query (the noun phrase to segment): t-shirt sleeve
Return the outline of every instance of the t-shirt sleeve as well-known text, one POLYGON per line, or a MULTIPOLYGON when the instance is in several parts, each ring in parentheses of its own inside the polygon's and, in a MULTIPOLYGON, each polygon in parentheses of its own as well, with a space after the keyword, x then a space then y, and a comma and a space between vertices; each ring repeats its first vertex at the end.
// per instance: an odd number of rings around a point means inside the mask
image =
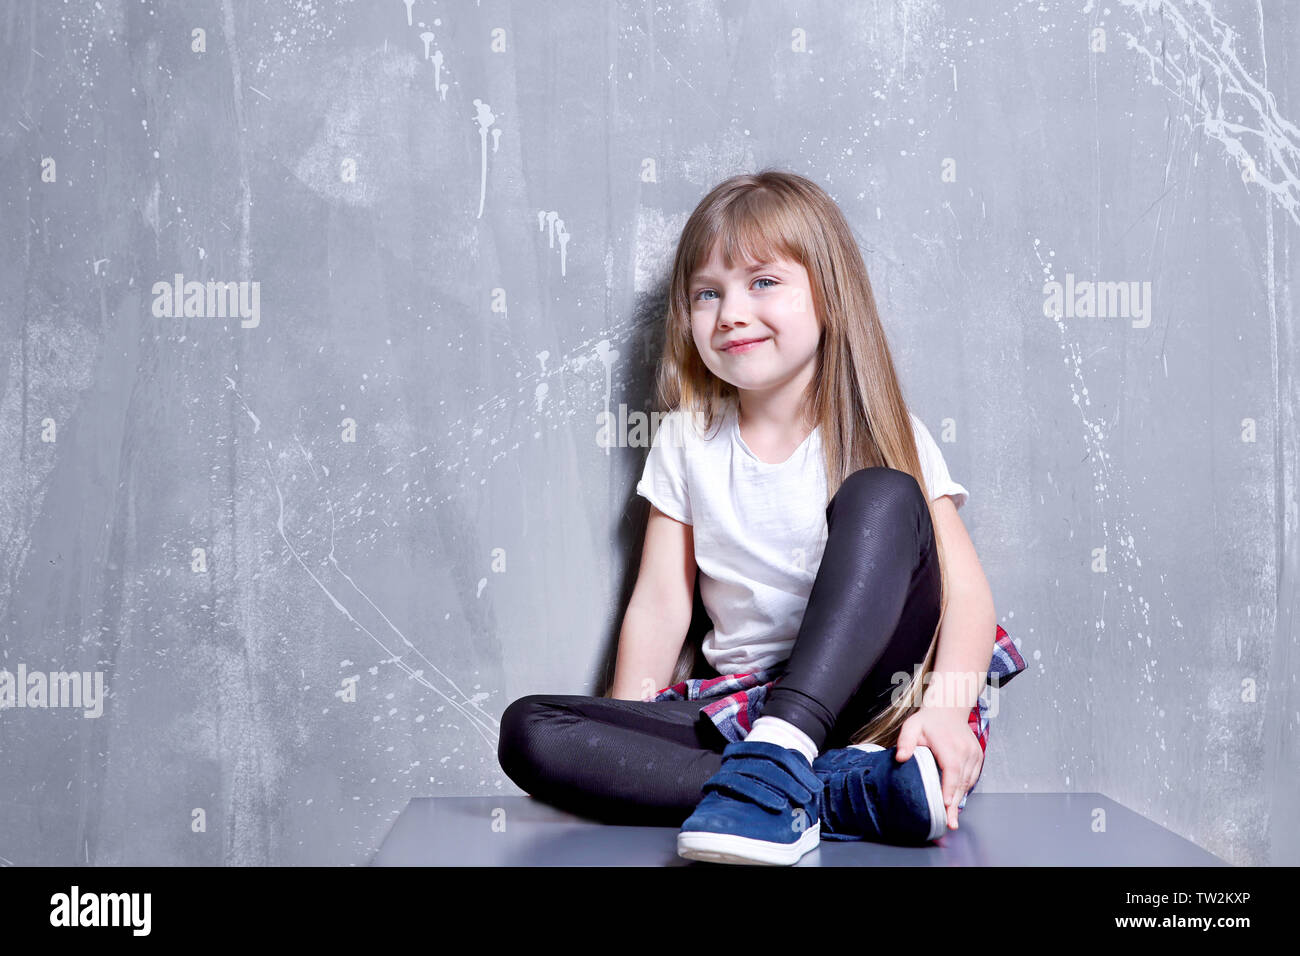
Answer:
POLYGON ((679 408, 660 418, 636 491, 667 515, 686 524, 693 524, 687 481, 684 424, 683 414, 679 408))
POLYGON ((939 447, 927 428, 915 415, 911 415, 917 449, 926 483, 932 500, 936 500, 945 495, 952 495, 955 508, 960 509, 966 502, 969 496, 968 490, 952 478, 939 447))

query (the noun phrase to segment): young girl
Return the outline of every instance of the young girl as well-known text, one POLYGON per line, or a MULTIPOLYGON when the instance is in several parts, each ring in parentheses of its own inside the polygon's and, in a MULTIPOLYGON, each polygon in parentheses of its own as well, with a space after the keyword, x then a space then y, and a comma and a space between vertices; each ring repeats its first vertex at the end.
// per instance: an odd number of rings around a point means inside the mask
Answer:
POLYGON ((538 799, 605 822, 681 826, 677 848, 682 857, 728 862, 794 863, 822 838, 897 838, 905 831, 925 842, 952 827, 982 769, 988 728, 981 691, 986 677, 1004 681, 1025 667, 1017 647, 996 622, 991 591, 957 510, 969 493, 951 478, 938 446, 904 401, 863 261, 840 209, 814 182, 792 173, 767 170, 728 179, 705 196, 684 227, 671 274, 666 339, 657 377, 661 420, 636 491, 652 503, 637 582, 624 617, 613 683, 608 696, 530 695, 511 703, 500 722, 499 762, 511 780, 538 799), (712 674, 683 681, 695 662, 680 655, 691 620, 696 574, 712 626, 700 647, 712 674))

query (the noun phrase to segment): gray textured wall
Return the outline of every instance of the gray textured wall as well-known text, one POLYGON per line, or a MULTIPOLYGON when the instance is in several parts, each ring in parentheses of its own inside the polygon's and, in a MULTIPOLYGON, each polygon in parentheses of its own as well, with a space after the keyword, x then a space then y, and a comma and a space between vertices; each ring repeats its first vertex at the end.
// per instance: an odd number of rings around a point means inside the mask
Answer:
POLYGON ((727 175, 777 163, 815 178, 843 205, 865 252, 909 400, 942 444, 1005 628, 1019 638, 1032 666, 1003 693, 981 789, 1104 792, 1237 864, 1300 863, 1298 779, 1296 235, 1300 235, 1300 11, 1284 2, 973 2, 411 3, 192 2, 12 0, 0 9, 0 346, 0 667, 104 674, 103 716, 47 706, 0 710, 0 864, 364 864, 411 796, 518 792, 495 765, 496 722, 510 699, 531 692, 593 693, 608 663, 638 556, 646 505, 632 492, 646 449, 597 446, 598 413, 648 406, 662 283, 683 220, 706 190, 727 175), (1149 315, 1045 315, 1045 282, 1150 282, 1149 315), (257 283, 257 314, 167 316, 154 287, 179 273, 187 280, 257 283))

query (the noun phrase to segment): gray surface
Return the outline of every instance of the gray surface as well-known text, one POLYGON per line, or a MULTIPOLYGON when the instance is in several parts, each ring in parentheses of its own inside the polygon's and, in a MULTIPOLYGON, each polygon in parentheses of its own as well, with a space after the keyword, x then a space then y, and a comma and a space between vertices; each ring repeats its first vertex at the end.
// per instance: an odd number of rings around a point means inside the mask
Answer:
POLYGON ((1101 791, 1236 864, 1300 863, 1300 671, 1294 622, 1300 557, 1296 362, 1298 27, 1296 3, 995 0, 814 2, 412 2, 319 3, 12 0, 0 12, 0 665, 104 670, 109 701, 101 719, 51 712, 0 712, 0 864, 364 864, 412 797, 516 793, 495 764, 497 722, 508 701, 528 693, 597 693, 635 572, 646 505, 632 493, 646 449, 597 447, 597 413, 648 405, 660 289, 683 220, 708 188, 728 175, 776 163, 813 176, 843 206, 864 250, 906 395, 972 497, 963 511, 1005 627, 1022 641, 1031 668, 1006 689, 981 786, 996 791, 1101 791), (1042 284, 1067 275, 1152 283, 1152 322, 1044 318, 1042 284), (153 317, 150 287, 175 275, 261 283, 260 323, 153 317), (1093 27, 1106 30, 1106 52, 1088 52, 1093 27), (496 117, 481 139, 476 98, 496 117), (206 28, 207 53, 190 52, 193 29, 206 28), (57 181, 41 182, 42 158, 57 160, 57 181), (943 158, 956 159, 957 181, 940 180, 943 158), (342 441, 342 419, 357 421, 357 442, 342 441), (356 702, 335 695, 355 675, 356 702))
MULTIPOLYGON (((975 793, 970 796, 955 831, 947 831, 936 844, 924 847, 900 847, 877 843, 823 841, 796 866, 1226 866, 1222 860, 1098 793, 1038 794, 975 793), (1099 833, 1094 822, 1104 818, 1105 830, 1099 833)), ((379 866, 662 866, 689 865, 675 851, 676 828, 617 826, 589 822, 526 796, 417 798, 411 801, 395 823, 372 862, 379 866)))

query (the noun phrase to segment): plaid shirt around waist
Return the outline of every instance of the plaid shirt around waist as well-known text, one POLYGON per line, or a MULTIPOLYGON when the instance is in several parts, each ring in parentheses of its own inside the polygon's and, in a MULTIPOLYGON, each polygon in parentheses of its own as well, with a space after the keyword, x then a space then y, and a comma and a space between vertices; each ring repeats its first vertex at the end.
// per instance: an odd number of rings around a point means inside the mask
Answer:
MULTIPOLYGON (((718 729, 728 742, 745 740, 754 722, 761 714, 763 703, 769 691, 780 679, 785 669, 785 662, 758 671, 710 678, 691 678, 659 690, 651 701, 694 700, 708 701, 699 709, 718 729)), ((995 688, 999 688, 1027 667, 1017 642, 998 624, 995 646, 988 673, 988 683, 995 688)), ((968 724, 979 742, 982 751, 986 751, 989 732, 989 704, 987 698, 989 691, 984 688, 968 716, 968 724)))

